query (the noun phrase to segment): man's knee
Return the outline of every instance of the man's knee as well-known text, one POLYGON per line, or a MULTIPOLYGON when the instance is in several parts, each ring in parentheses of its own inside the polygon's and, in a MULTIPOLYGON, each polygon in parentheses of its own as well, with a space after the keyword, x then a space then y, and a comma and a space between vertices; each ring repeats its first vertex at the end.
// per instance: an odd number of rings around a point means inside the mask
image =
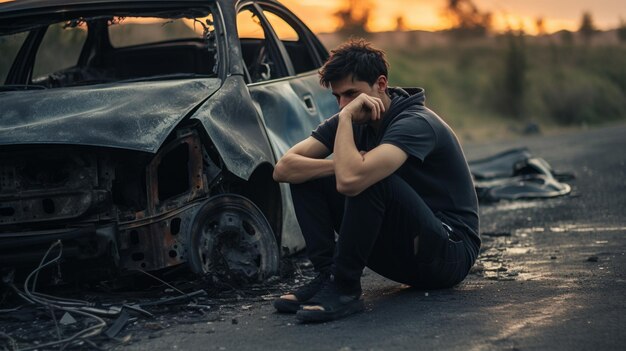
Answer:
POLYGON ((380 180, 364 190, 356 196, 350 197, 347 199, 352 199, 353 201, 357 201, 377 199, 381 200, 388 197, 392 196, 394 186, 399 182, 404 182, 398 175, 393 174, 389 176, 380 180))
POLYGON ((296 202, 303 198, 307 198, 314 195, 326 193, 332 187, 334 187, 334 176, 325 177, 314 179, 302 183, 296 184, 290 184, 290 188, 293 202, 296 202))
POLYGON ((335 187, 335 176, 326 176, 328 177, 323 177, 310 180, 302 183, 294 184, 290 184, 290 189, 293 191, 300 191, 315 190, 326 189, 330 187, 335 187))

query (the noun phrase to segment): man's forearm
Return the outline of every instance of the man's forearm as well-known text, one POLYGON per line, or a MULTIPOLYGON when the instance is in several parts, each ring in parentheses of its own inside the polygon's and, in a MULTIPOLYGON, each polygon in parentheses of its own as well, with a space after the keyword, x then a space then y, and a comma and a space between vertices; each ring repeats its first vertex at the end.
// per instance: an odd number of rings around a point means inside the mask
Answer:
POLYGON ((355 144, 351 116, 347 112, 345 115, 340 114, 338 127, 335 140, 334 149, 334 168, 337 179, 337 186, 340 190, 354 181, 362 166, 363 157, 359 152, 355 144))
POLYGON ((311 158, 295 154, 287 154, 282 158, 280 159, 275 168, 273 176, 275 181, 296 184, 302 183, 314 179, 335 174, 334 173, 334 169, 333 160, 325 159, 319 159, 311 158))

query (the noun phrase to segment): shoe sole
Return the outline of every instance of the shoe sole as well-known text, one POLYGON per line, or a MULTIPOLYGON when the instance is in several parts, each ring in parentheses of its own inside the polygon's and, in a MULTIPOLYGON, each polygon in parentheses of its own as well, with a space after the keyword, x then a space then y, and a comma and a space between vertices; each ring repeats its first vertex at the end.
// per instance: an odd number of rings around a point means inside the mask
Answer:
POLYGON ((306 323, 316 323, 330 321, 342 318, 355 313, 362 312, 365 308, 364 301, 361 299, 350 302, 339 310, 333 311, 309 310, 298 310, 296 314, 296 318, 301 322, 306 323))
POLYGON ((273 303, 274 308, 280 313, 287 313, 294 314, 300 309, 301 305, 301 303, 297 301, 284 299, 276 299, 273 303))

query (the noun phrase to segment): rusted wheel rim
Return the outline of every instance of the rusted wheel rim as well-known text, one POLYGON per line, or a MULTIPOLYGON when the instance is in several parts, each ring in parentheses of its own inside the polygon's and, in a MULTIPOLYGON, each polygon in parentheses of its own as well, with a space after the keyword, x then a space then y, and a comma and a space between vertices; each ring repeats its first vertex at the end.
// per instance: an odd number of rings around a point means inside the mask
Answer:
POLYGON ((192 235, 192 254, 190 258, 191 269, 200 274, 213 273, 226 274, 248 281, 261 281, 278 272, 278 250, 272 229, 261 211, 249 200, 241 196, 228 194, 215 197, 208 200, 196 217, 197 224, 192 235))

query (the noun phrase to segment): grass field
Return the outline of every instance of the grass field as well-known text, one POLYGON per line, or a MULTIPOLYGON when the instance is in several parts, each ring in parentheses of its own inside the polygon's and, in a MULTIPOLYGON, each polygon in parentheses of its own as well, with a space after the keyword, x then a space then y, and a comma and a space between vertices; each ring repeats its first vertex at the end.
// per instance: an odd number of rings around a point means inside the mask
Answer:
POLYGON ((390 74, 390 84, 401 86, 420 86, 426 89, 428 105, 436 111, 466 139, 489 138, 519 134, 535 130, 531 126, 538 126, 542 131, 603 124, 626 119, 626 45, 588 46, 584 45, 538 44, 526 39, 502 36, 489 41, 470 42, 444 46, 396 45, 386 48, 391 67, 390 74))

